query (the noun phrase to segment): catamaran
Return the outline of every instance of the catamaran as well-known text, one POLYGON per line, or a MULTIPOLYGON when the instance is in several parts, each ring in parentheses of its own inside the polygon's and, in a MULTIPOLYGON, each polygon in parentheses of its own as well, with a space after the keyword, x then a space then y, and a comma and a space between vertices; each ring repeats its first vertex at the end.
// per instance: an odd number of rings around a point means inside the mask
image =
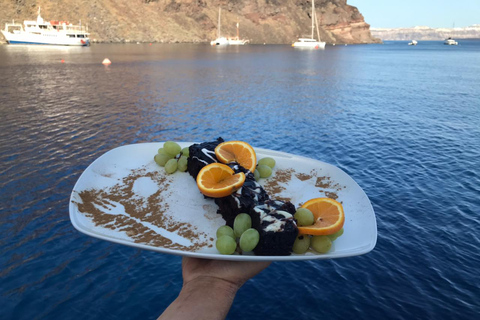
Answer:
POLYGON ((318 23, 316 16, 314 0, 312 0, 312 13, 311 15, 312 25, 311 27, 312 29, 310 38, 299 38, 296 42, 292 44, 292 47, 299 48, 323 49, 324 49, 326 44, 327 43, 320 41, 320 37, 318 23), (314 34, 315 26, 316 24, 317 31, 318 41, 314 38, 314 34))
POLYGON ((5 30, 0 30, 9 44, 25 44, 48 45, 84 46, 90 45, 88 29, 81 25, 73 25, 66 21, 44 21, 40 14, 40 9, 39 7, 37 20, 25 20, 23 25, 15 22, 5 24, 5 30))

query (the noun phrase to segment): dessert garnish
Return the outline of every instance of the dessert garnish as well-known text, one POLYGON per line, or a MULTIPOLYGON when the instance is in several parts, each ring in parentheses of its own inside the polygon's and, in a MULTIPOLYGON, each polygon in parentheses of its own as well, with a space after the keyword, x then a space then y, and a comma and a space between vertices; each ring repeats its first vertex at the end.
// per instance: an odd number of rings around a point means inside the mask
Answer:
POLYGON ((230 195, 237 190, 242 187, 245 181, 245 174, 242 172, 237 173, 227 165, 219 163, 211 163, 201 169, 196 179, 197 185, 201 193, 208 197, 217 198, 225 197, 230 195))
POLYGON ((244 168, 252 172, 253 173, 257 165, 255 152, 252 146, 245 142, 241 141, 228 141, 219 144, 215 149, 215 154, 218 160, 225 164, 232 163, 237 163, 244 168))
POLYGON ((345 219, 343 207, 338 201, 330 198, 316 198, 308 201, 300 207, 302 208, 310 210, 313 215, 314 219, 313 223, 310 225, 298 226, 299 234, 302 235, 331 235, 341 230, 344 224, 345 219))

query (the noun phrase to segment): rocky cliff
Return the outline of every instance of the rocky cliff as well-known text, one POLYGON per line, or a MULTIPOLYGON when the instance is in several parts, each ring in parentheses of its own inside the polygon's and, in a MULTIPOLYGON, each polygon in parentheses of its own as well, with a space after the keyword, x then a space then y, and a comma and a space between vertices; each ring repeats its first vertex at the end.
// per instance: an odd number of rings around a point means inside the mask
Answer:
MULTIPOLYGON (((226 36, 236 36, 237 32, 236 24, 239 23, 240 38, 249 39, 253 43, 283 44, 292 43, 297 37, 311 34, 311 0, 114 0, 95 0, 91 1, 79 0, 38 1, 32 0, 0 0, 0 22, 2 27, 13 19, 22 23, 24 19, 32 20, 36 19, 38 7, 41 6, 41 15, 46 20, 66 20, 76 24, 80 21, 84 25, 88 25, 91 40, 102 42, 208 42, 216 38, 219 8, 221 8, 221 35, 226 36)), ((357 8, 347 4, 347 0, 316 0, 315 4, 322 41, 339 44, 370 43, 381 42, 370 34, 370 28, 357 8)))

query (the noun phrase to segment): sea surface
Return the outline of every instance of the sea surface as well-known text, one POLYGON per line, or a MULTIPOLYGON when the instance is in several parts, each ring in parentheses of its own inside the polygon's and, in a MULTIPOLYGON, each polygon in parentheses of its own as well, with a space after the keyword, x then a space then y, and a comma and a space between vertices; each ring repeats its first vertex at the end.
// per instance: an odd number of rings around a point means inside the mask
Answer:
POLYGON ((439 42, 421 42, 415 47, 403 42, 389 42, 379 45, 328 46, 324 51, 296 50, 287 45, 252 45, 224 48, 187 44, 95 44, 88 48, 0 46, 0 319, 155 319, 174 299, 182 287, 181 257, 136 249, 89 237, 74 229, 69 219, 69 198, 76 180, 92 161, 111 149, 128 144, 157 141, 205 141, 217 138, 245 140, 254 146, 307 156, 335 165, 349 174, 366 191, 375 211, 378 230, 377 246, 368 254, 349 258, 295 262, 275 262, 240 289, 227 319, 476 319, 480 312, 480 41, 462 41, 456 46, 446 46, 439 42), (109 67, 101 64, 105 57, 113 61, 109 67))

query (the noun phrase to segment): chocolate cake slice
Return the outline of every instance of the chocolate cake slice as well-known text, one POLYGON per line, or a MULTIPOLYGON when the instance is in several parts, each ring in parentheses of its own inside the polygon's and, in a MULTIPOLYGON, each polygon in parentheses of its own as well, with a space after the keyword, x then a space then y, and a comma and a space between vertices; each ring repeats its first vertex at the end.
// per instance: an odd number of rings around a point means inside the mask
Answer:
POLYGON ((218 160, 215 155, 215 150, 216 146, 225 141, 220 137, 217 140, 209 142, 205 142, 198 144, 194 144, 189 147, 189 156, 187 160, 187 169, 190 175, 196 180, 198 174, 203 167, 211 163, 218 162, 218 160))
POLYGON ((258 205, 251 209, 249 213, 252 218, 252 227, 256 229, 260 235, 260 240, 253 252, 257 255, 268 256, 279 256, 290 255, 295 240, 298 234, 298 229, 293 216, 295 213, 295 207, 292 203, 275 200, 268 200, 264 204, 258 205))
POLYGON ((228 226, 233 227, 234 220, 237 215, 241 213, 249 213, 252 208, 258 204, 262 204, 270 198, 261 185, 255 181, 253 173, 236 164, 228 164, 237 173, 241 171, 245 173, 246 177, 245 181, 242 187, 227 197, 216 198, 215 201, 219 208, 217 212, 222 215, 228 226))

